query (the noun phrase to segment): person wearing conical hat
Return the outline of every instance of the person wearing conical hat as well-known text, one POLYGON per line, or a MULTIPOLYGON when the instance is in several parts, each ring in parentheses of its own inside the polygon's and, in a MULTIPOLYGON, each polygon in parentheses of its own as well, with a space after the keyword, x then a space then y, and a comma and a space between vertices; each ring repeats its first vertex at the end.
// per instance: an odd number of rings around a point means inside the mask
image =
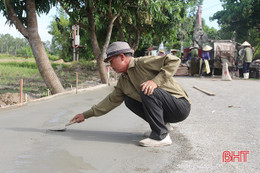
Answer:
POLYGON ((193 73, 191 72, 192 66, 191 68, 192 64, 191 61, 194 61, 194 59, 198 59, 199 55, 198 57, 198 47, 196 46, 193 47, 192 45, 189 49, 190 50, 188 54, 188 59, 187 63, 188 69, 191 75, 193 76, 193 73))
POLYGON ((178 50, 176 49, 171 49, 171 54, 173 55, 177 55, 178 50))
POLYGON ((165 54, 165 53, 164 49, 161 49, 158 54, 158 56, 164 56, 165 54))
POLYGON ((212 47, 208 45, 207 45, 203 47, 200 61, 200 76, 201 78, 204 73, 205 71, 207 75, 209 72, 210 74, 210 69, 209 65, 210 55, 209 53, 212 49, 212 47))
POLYGON ((251 47, 251 44, 248 42, 246 41, 242 43, 244 44, 240 45, 246 47, 251 47))
POLYGON ((188 58, 187 65, 191 76, 195 75, 193 74, 197 74, 200 72, 198 72, 199 70, 198 61, 199 63, 198 59, 199 61, 198 51, 198 47, 196 46, 193 47, 192 45, 189 49, 190 51, 188 53, 188 58))
POLYGON ((243 46, 244 50, 243 51, 242 57, 241 57, 243 61, 243 75, 244 79, 249 79, 249 67, 252 61, 253 57, 253 52, 251 46, 251 44, 246 41, 240 46, 243 46))
POLYGON ((190 60, 195 57, 198 57, 198 47, 194 46, 195 47, 190 47, 190 50, 188 54, 188 59, 190 60))

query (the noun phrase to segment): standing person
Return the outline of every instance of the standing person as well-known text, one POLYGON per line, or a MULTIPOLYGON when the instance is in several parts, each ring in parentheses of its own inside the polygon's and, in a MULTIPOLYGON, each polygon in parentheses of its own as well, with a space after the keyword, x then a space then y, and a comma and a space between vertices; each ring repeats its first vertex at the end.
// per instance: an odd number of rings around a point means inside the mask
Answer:
POLYGON ((165 55, 165 51, 163 49, 159 51, 158 56, 164 56, 165 55))
POLYGON ((213 50, 212 49, 212 47, 211 47, 207 45, 204 48, 203 46, 200 62, 200 76, 201 78, 204 73, 204 69, 206 73, 206 74, 210 73, 210 69, 209 64, 210 56, 209 51, 213 50))
POLYGON ((178 50, 176 49, 171 49, 171 54, 177 56, 178 50))
POLYGON ((190 52, 188 54, 189 58, 187 59, 191 60, 193 58, 197 58, 198 56, 198 47, 190 47, 190 52))
POLYGON ((197 46, 193 47, 190 47, 190 50, 188 54, 188 64, 190 75, 193 76, 195 74, 199 74, 199 63, 198 48, 197 46))
POLYGON ((168 128, 170 123, 174 123, 182 121, 189 115, 191 105, 188 96, 184 90, 173 77, 179 66, 181 60, 177 57, 172 55, 158 56, 150 56, 135 58, 132 55, 134 51, 129 47, 128 43, 119 41, 110 44, 107 50, 107 58, 103 61, 109 62, 112 68, 118 73, 122 73, 119 78, 118 82, 113 91, 109 95, 96 105, 92 106, 92 108, 75 116, 71 121, 75 121, 78 123, 82 122, 86 119, 103 115, 107 113, 124 102, 129 109, 144 120, 150 125, 151 131, 148 138, 144 139, 139 142, 140 145, 149 147, 170 145, 172 142, 170 138, 168 128))
POLYGON ((245 47, 244 48, 243 55, 242 54, 243 66, 243 75, 244 79, 249 79, 249 67, 252 61, 253 57, 253 53, 250 43, 249 44, 246 40, 241 46, 245 47))

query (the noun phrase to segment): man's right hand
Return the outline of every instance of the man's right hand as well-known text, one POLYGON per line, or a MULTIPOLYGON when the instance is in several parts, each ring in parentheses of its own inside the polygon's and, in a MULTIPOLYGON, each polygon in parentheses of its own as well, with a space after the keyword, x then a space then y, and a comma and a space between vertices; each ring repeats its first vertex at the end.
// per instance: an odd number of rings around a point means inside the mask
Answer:
POLYGON ((71 122, 76 121, 74 122, 80 123, 84 121, 85 119, 84 115, 83 114, 84 113, 78 114, 75 116, 74 117, 74 118, 69 121, 71 122))

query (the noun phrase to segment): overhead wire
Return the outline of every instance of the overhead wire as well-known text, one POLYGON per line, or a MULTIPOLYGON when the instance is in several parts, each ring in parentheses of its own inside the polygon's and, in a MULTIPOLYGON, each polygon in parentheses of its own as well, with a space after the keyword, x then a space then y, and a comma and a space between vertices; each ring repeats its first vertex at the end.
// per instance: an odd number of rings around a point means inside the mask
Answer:
MULTIPOLYGON (((223 3, 218 3, 216 4, 215 4, 204 9, 202 7, 202 11, 206 11, 213 8, 214 7, 215 7, 222 4, 223 3)), ((202 16, 205 18, 212 16, 210 15, 206 16, 202 16)), ((203 13, 202 12, 202 14, 203 14, 203 13)))
POLYGON ((215 4, 204 9, 203 10, 205 11, 210 9, 214 7, 222 4, 223 3, 217 3, 219 4, 215 4))

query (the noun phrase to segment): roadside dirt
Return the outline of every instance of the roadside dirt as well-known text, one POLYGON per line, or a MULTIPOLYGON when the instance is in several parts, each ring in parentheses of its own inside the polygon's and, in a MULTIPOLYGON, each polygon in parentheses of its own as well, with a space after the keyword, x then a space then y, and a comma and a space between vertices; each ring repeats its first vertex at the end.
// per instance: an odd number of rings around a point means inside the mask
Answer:
MULTIPOLYGON (((4 93, 6 94, 1 94, 0 97, 0 107, 3 106, 16 104, 20 103, 20 94, 18 93, 4 93)), ((23 94, 23 99, 22 99, 24 103, 26 101, 26 97, 28 102, 29 101, 34 99, 36 99, 32 97, 27 95, 23 94)))

